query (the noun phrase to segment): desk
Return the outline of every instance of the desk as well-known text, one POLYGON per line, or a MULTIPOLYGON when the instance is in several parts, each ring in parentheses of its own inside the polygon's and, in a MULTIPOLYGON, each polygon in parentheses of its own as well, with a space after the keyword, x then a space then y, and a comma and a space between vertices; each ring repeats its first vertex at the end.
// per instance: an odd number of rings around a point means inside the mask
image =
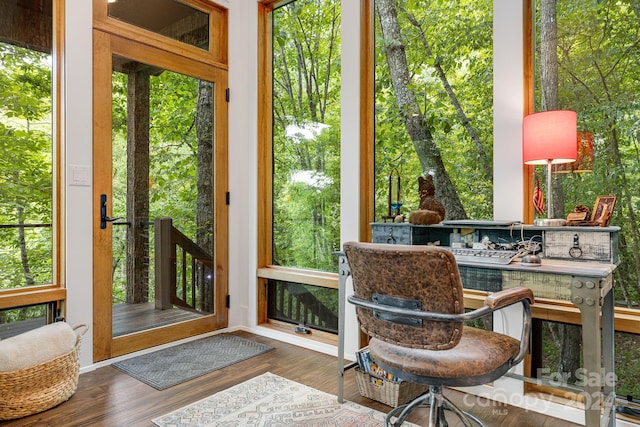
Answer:
MULTIPOLYGON (((557 299, 570 301, 578 307, 581 313, 583 348, 583 367, 585 371, 585 386, 582 393, 585 398, 585 427, 615 426, 614 335, 614 323, 613 274, 617 265, 605 263, 543 259, 542 264, 536 267, 522 265, 517 261, 506 265, 459 262, 464 288, 495 291, 518 286, 526 286, 532 289, 535 297, 557 299), (483 281, 488 279, 491 289, 483 289, 483 281)), ((344 365, 344 319, 346 299, 346 282, 350 272, 345 254, 339 254, 339 314, 338 337, 338 401, 343 402, 343 383, 345 370, 350 368, 354 364, 344 365)))

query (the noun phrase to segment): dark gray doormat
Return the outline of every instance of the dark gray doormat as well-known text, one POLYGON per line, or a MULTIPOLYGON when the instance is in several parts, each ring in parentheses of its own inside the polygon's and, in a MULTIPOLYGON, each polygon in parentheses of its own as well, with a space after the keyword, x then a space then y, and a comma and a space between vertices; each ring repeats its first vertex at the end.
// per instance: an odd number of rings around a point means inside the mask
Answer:
POLYGON ((163 390, 167 388, 258 355, 273 349, 273 347, 229 334, 221 334, 182 344, 114 363, 113 366, 133 377, 159 390, 163 390))

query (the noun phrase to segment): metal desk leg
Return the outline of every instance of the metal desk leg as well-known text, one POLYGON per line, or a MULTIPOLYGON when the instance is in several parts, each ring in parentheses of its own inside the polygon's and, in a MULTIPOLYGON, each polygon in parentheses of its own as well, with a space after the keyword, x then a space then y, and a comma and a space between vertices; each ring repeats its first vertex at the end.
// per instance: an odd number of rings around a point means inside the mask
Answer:
MULTIPOLYGON (((613 310, 611 306, 609 310, 601 310, 613 301, 606 298, 613 293, 606 289, 607 280, 599 281, 593 278, 581 277, 575 277, 572 284, 572 302, 580 309, 582 324, 584 376, 585 422, 585 427, 601 427, 601 406, 603 402, 602 389, 602 346, 603 334, 607 335, 605 340, 612 343, 613 310), (606 321, 609 330, 602 329, 601 314, 603 319, 609 317, 606 321), (601 298, 601 292, 605 294, 604 302, 601 298)), ((606 358, 610 359, 605 364, 604 369, 613 370, 612 352, 613 348, 606 349, 606 358)), ((609 426, 613 426, 615 422, 615 417, 609 417, 609 426)))
POLYGON ((604 394, 605 402, 602 426, 614 427, 616 420, 616 378, 614 361, 615 351, 614 335, 615 331, 614 326, 614 294, 612 286, 609 286, 608 290, 604 296, 602 310, 602 326, 603 358, 604 378, 603 376, 604 386, 604 394))
POLYGON ((338 366, 338 403, 344 403, 344 374, 345 370, 344 361, 344 343, 345 321, 346 288, 346 282, 350 272, 345 253, 339 253, 339 297, 338 320, 338 356, 337 360, 338 366))

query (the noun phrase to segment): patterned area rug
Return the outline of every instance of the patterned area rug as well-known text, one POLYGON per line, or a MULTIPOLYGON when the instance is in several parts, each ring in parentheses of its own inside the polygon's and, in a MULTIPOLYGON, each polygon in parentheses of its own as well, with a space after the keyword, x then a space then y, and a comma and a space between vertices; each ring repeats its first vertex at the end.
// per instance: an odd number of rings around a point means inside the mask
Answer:
POLYGON ((163 390, 167 388, 258 355, 273 349, 273 347, 233 335, 221 334, 206 338, 200 339, 114 363, 113 366, 133 377, 159 390, 163 390))
MULTIPOLYGON (((384 425, 384 413, 347 401, 343 404, 337 403, 337 397, 269 373, 259 376, 151 421, 161 427, 211 426, 222 427, 232 427, 244 426, 249 427, 284 426, 309 427, 331 426, 342 427, 376 427, 384 425)), ((406 423, 402 426, 415 426, 415 424, 406 423)))

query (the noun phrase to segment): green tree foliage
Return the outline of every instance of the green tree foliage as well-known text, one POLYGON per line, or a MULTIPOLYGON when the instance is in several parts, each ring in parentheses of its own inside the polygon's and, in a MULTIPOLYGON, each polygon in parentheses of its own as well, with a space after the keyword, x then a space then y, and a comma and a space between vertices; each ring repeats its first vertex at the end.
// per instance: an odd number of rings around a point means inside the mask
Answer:
POLYGON ((339 247, 340 127, 340 65, 338 60, 340 51, 340 3, 335 0, 299 0, 273 11, 273 118, 274 122, 273 141, 274 170, 273 179, 273 264, 335 272, 337 262, 332 254, 339 247))
POLYGON ((558 52, 559 108, 578 111, 578 128, 593 135, 595 161, 593 172, 562 175, 556 177, 562 181, 567 213, 576 205, 585 205, 591 208, 598 195, 615 195, 618 199, 611 224, 621 227, 620 239, 621 263, 616 274, 616 299, 626 307, 636 307, 640 301, 640 288, 638 279, 640 270, 638 221, 637 214, 640 200, 635 189, 640 185, 640 173, 638 158, 640 99, 638 92, 640 48, 640 17, 634 1, 611 1, 591 2, 587 8, 580 2, 564 0, 557 3, 558 37, 558 52))
MULTIPOLYGON (((197 149, 196 126, 196 104, 198 96, 198 79, 165 70, 159 71, 150 76, 149 173, 149 222, 152 223, 158 217, 169 217, 173 218, 173 225, 190 238, 195 240, 196 228, 195 214, 197 193, 196 188, 197 149)), ((119 72, 114 72, 112 77, 113 129, 113 216, 121 216, 126 212, 127 174, 132 172, 127 170, 127 104, 128 100, 127 75, 119 72)), ((113 265, 114 301, 124 301, 126 281, 126 228, 113 228, 113 265)), ((150 265, 153 266, 153 224, 149 224, 150 248, 150 265)), ((153 282, 153 268, 149 269, 149 280, 153 282)), ((153 287, 150 286, 150 300, 153 299, 153 287)))
MULTIPOLYGON (((558 72, 558 108, 578 111, 578 129, 593 136, 594 162, 593 171, 584 173, 556 174, 554 190, 560 186, 559 194, 564 200, 565 215, 577 204, 592 208, 598 195, 613 195, 618 198, 611 224, 621 228, 619 238, 620 262, 615 274, 615 296, 617 305, 637 309, 640 302, 640 265, 638 217, 639 200, 636 189, 640 183, 638 155, 639 129, 639 101, 638 90, 640 55, 640 12, 637 1, 620 0, 584 2, 572 0, 558 0, 556 6, 558 72)), ((619 380, 617 388, 619 394, 639 395, 636 370, 632 358, 637 358, 638 335, 616 333, 617 372, 619 380)), ((543 74, 544 60, 539 60, 535 74, 537 110, 543 109, 540 78, 543 74)), ((561 366, 568 361, 566 354, 556 355, 552 346, 547 355, 561 366)), ((559 337, 552 334, 556 346, 560 346, 559 337)), ((540 44, 537 40, 535 54, 539 56, 540 44)))
POLYGON ((52 211, 53 177, 52 173, 51 76, 51 55, 0 42, 0 146, 0 189, 0 223, 9 227, 0 229, 1 246, 0 251, 0 262, 2 269, 0 276, 0 288, 11 288, 52 283, 52 211))
MULTIPOLYGON (((428 130, 441 157, 444 166, 467 215, 472 218, 490 218, 492 214, 492 178, 491 174, 493 133, 492 88, 492 2, 487 0, 479 1, 444 1, 404 0, 392 3, 401 33, 401 42, 406 55, 410 80, 406 85, 419 104, 422 126, 428 130)), ((379 19, 376 19, 376 89, 376 220, 387 213, 387 177, 393 168, 399 168, 402 179, 405 214, 417 208, 419 203, 417 177, 437 173, 437 168, 420 154, 405 125, 398 103, 397 94, 393 87, 385 45, 390 41, 383 38, 379 19)), ((438 194, 450 211, 452 202, 442 195, 438 194)), ((383 2, 376 0, 376 12, 383 2)))
MULTIPOLYGON (((195 237, 195 183, 197 144, 195 130, 195 106, 198 94, 197 80, 191 77, 167 71, 151 76, 150 103, 150 178, 149 191, 151 220, 157 217, 170 217, 174 219, 174 225, 188 236, 195 237)), ((120 73, 113 73, 113 104, 114 174, 113 178, 114 200, 114 214, 126 211, 126 178, 127 174, 126 159, 127 115, 127 75, 120 73)))

